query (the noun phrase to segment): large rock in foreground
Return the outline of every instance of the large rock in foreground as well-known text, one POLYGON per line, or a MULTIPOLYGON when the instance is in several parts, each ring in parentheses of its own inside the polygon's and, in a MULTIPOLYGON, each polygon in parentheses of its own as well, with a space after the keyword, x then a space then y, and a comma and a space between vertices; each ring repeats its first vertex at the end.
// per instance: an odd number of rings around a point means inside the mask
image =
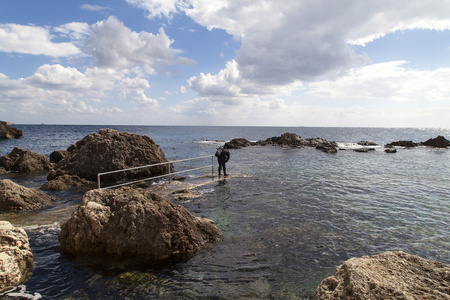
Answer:
POLYGON ((34 263, 33 257, 26 232, 21 228, 16 228, 6 221, 0 221, 0 289, 11 286, 17 285, 25 281, 27 274, 32 267, 34 263))
MULTIPOLYGON (((87 180, 96 181, 98 172, 99 173, 159 163, 167 162, 165 155, 159 147, 150 137, 128 132, 121 132, 111 129, 102 129, 97 133, 92 133, 68 148, 64 158, 55 166, 55 170, 49 173, 48 180, 52 180, 63 175, 76 175, 87 180)), ((110 175, 102 176, 102 179, 109 180, 116 180, 124 178, 149 177, 168 173, 169 164, 147 168, 132 171, 115 173, 110 175)))
POLYGON ((15 147, 10 154, 0 157, 0 167, 9 172, 31 172, 46 171, 54 168, 45 155, 39 154, 34 152, 30 150, 23 150, 19 147, 15 147))
POLYGON ((315 299, 358 299, 362 300, 377 299, 450 299, 450 266, 442 263, 401 252, 386 252, 382 254, 349 259, 339 267, 334 275, 323 280, 316 291, 315 299))
POLYGON ((22 212, 34 210, 43 208, 49 206, 53 202, 54 198, 39 190, 22 186, 11 181, 11 180, 6 179, 4 180, 0 180, 0 212, 22 212))
POLYGON ((19 138, 23 135, 22 130, 21 130, 8 126, 8 123, 3 121, 0 121, 0 139, 6 139, 19 138))
POLYGON ((129 258, 138 258, 143 261, 156 262, 175 262, 187 260, 201 249, 209 246, 221 239, 221 233, 211 220, 192 216, 184 207, 172 203, 159 195, 140 188, 125 187, 115 190, 94 190, 86 192, 78 209, 72 215, 70 220, 62 225, 59 239, 62 251, 68 254, 96 257, 129 258))

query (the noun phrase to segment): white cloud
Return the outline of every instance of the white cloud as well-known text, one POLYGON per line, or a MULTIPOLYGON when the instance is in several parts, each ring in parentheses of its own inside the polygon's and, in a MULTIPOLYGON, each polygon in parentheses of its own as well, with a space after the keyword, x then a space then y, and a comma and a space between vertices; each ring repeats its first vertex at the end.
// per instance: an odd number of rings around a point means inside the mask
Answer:
MULTIPOLYGON (((233 86, 233 91, 244 88, 239 84, 279 86, 289 85, 297 81, 314 81, 328 76, 337 77, 346 73, 349 69, 362 66, 368 62, 366 57, 355 54, 349 45, 354 44, 362 45, 395 31, 420 28, 437 30, 450 29, 450 2, 442 0, 422 1, 403 0, 399 1, 360 1, 356 0, 334 1, 279 0, 281 1, 263 0, 257 2, 250 0, 226 0, 222 1, 192 0, 184 8, 185 13, 195 21, 211 30, 215 28, 222 29, 240 40, 242 45, 235 58, 241 79, 238 83, 231 76, 229 84, 221 83, 225 93, 230 93, 230 87, 233 86)), ((220 74, 207 76, 203 74, 197 75, 197 81, 209 82, 211 88, 212 76, 225 80, 223 71, 229 69, 228 65, 220 74)), ((206 88, 195 85, 191 85, 202 95, 206 88)), ((221 88, 216 83, 214 87, 221 88)))
MULTIPOLYGON (((95 57, 95 65, 104 68, 109 68, 124 69, 138 66, 142 68, 148 67, 151 70, 155 67, 165 65, 174 64, 179 51, 171 48, 173 40, 168 37, 161 27, 158 33, 154 34, 143 31, 138 33, 130 30, 121 22, 114 17, 109 17, 107 20, 96 23, 92 29, 92 34, 88 42, 89 50, 95 57)), ((154 71, 147 71, 152 73, 154 71)))
POLYGON ((406 61, 395 61, 393 62, 383 63, 371 65, 358 69, 351 69, 347 75, 333 81, 329 80, 321 81, 309 84, 310 90, 308 94, 315 96, 326 98, 337 98, 378 99, 400 101, 410 101, 416 99, 425 99, 428 101, 433 101, 450 100, 450 86, 447 79, 450 78, 450 69, 441 68, 434 71, 427 71, 413 70, 405 68, 406 61))
POLYGON ((149 18, 159 17, 159 18, 163 17, 170 18, 173 14, 178 12, 182 10, 186 6, 185 1, 181 0, 124 0, 129 4, 146 10, 149 18))
POLYGON ((81 50, 73 44, 68 42, 56 43, 52 42, 53 37, 50 33, 48 28, 29 25, 9 24, 0 24, 0 51, 7 52, 12 52, 36 55, 45 55, 53 57, 63 57, 81 54, 81 50))
POLYGON ((88 4, 82 4, 81 7, 82 10, 97 12, 108 10, 110 9, 108 8, 103 6, 88 4))
POLYGON ((122 97, 126 100, 139 106, 158 106, 158 100, 147 97, 145 93, 145 90, 150 88, 148 81, 142 78, 124 78, 121 82, 119 86, 121 90, 120 95, 122 97))
POLYGON ((69 36, 70 38, 75 40, 84 39, 90 34, 90 27, 87 23, 79 22, 73 22, 65 24, 55 28, 54 30, 64 36, 69 36))

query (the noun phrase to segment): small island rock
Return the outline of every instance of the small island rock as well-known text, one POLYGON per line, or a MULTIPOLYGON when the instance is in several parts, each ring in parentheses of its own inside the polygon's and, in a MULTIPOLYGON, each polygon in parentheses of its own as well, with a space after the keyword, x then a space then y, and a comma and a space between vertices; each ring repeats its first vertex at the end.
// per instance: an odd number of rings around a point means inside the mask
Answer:
POLYGON ((114 190, 93 190, 86 192, 78 208, 72 215, 70 220, 62 225, 61 232, 58 237, 63 252, 74 255, 83 255, 92 257, 137 258, 143 261, 158 262, 172 262, 185 261, 194 255, 200 250, 213 244, 221 239, 221 233, 211 220, 204 218, 198 218, 193 216, 183 207, 172 203, 163 197, 146 189, 130 187, 124 187, 114 190))
POLYGON ((0 212, 22 212, 34 210, 44 208, 51 205, 54 198, 39 190, 25 187, 15 183, 8 179, 3 179, 5 180, 0 180, 0 212))
POLYGON ((7 221, 0 221, 0 289, 1 289, 11 286, 15 286, 25 281, 28 273, 33 266, 34 262, 27 234, 24 229, 15 227, 7 221))
POLYGON ((432 138, 422 143, 422 145, 427 146, 441 148, 445 148, 450 146, 450 141, 448 141, 445 137, 441 136, 437 136, 436 138, 432 138))
POLYGON ((2 121, 0 121, 0 139, 5 139, 20 138, 23 134, 22 130, 21 130, 8 126, 9 123, 2 121))
POLYGON ((410 148, 417 147, 419 144, 412 141, 411 141, 401 140, 403 141, 398 141, 390 143, 385 145, 386 148, 390 148, 394 146, 410 148))
POLYGON ((0 167, 4 168, 7 172, 31 172, 46 171, 54 168, 45 155, 39 154, 34 152, 30 150, 23 150, 19 147, 15 147, 10 154, 0 157, 0 167))
POLYGON ((323 280, 316 290, 315 300, 328 299, 358 299, 362 300, 377 299, 450 299, 450 266, 439 262, 426 259, 413 255, 401 252, 386 252, 379 255, 369 256, 364 256, 360 258, 353 258, 346 261, 338 267, 334 275, 323 280))
MULTIPOLYGON (((165 155, 159 147, 150 137, 128 132, 121 132, 111 129, 102 129, 98 132, 92 133, 88 135, 68 148, 64 158, 55 165, 55 172, 51 172, 48 177, 49 181, 64 175, 75 175, 81 178, 93 181, 97 181, 97 174, 99 173, 149 165, 158 163, 167 162, 165 155)), ((147 177, 166 174, 172 165, 166 164, 148 168, 139 169, 132 171, 115 173, 103 176, 101 180, 117 180, 125 178, 147 177)))

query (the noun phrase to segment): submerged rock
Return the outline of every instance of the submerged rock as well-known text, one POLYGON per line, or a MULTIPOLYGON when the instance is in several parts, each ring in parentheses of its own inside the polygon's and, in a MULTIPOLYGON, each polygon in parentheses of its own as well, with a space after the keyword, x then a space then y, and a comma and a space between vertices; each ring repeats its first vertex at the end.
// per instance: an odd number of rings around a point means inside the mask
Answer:
POLYGON ((0 157, 0 167, 2 167, 8 172, 28 172, 45 171, 49 170, 53 168, 52 164, 50 163, 45 155, 39 154, 34 152, 30 150, 23 150, 19 147, 15 147, 10 154, 0 157))
POLYGON ((22 130, 21 130, 8 126, 9 123, 2 121, 0 121, 0 139, 5 139, 20 138, 23 134, 22 130))
POLYGON ((450 146, 450 141, 449 141, 442 136, 437 136, 439 137, 429 139, 426 141, 422 143, 422 145, 427 146, 442 148, 445 148, 450 146))
POLYGON ((87 192, 78 208, 72 215, 70 220, 61 226, 61 232, 58 236, 62 251, 68 254, 96 257, 131 258, 138 258, 144 261, 157 262, 175 262, 187 260, 200 250, 213 244, 221 239, 221 233, 210 219, 193 217, 184 207, 172 203, 159 195, 140 188, 125 187, 114 190, 94 190, 87 192))
POLYGON ((401 252, 386 252, 382 254, 371 256, 364 256, 360 258, 353 258, 346 261, 338 267, 334 275, 323 280, 316 291, 315 299, 359 299, 363 300, 376 299, 450 299, 450 266, 442 263, 426 259, 413 255, 401 252))
POLYGON ((0 221, 0 289, 11 286, 15 286, 25 281, 27 274, 32 267, 34 262, 27 234, 24 229, 15 227, 6 221, 0 221))
POLYGON ((43 208, 51 205, 54 198, 39 190, 25 187, 15 183, 8 179, 3 179, 5 180, 0 180, 0 212, 22 212, 34 210, 43 208))
MULTIPOLYGON (((102 129, 97 133, 92 133, 68 148, 65 156, 55 167, 55 172, 51 172, 48 177, 49 181, 64 175, 75 175, 81 178, 96 182, 98 173, 124 169, 154 164, 158 163, 167 162, 165 155, 159 147, 150 137, 128 132, 121 132, 111 129, 102 129)), ((111 174, 102 176, 102 180, 117 180, 125 178, 149 177, 168 173, 170 164, 166 164, 158 166, 111 174)))
POLYGON ((378 144, 373 142, 365 141, 359 141, 357 144, 361 146, 378 146, 378 144))

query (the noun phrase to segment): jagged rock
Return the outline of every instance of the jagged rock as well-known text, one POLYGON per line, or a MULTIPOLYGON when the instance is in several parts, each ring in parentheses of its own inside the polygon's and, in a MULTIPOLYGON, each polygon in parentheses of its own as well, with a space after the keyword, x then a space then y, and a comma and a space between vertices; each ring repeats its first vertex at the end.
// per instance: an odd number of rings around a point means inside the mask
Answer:
POLYGON ((52 164, 50 163, 45 155, 39 154, 34 152, 30 150, 23 150, 19 147, 15 147, 10 154, 0 157, 0 167, 3 167, 6 171, 21 172, 27 172, 44 171, 49 170, 53 168, 52 164))
POLYGON ((227 149, 241 149, 239 148, 255 145, 255 143, 253 143, 244 138, 235 138, 229 142, 225 143, 224 148, 227 149))
MULTIPOLYGON (((97 133, 93 133, 88 135, 67 149, 67 154, 55 167, 56 173, 49 174, 48 180, 52 180, 63 175, 74 175, 92 181, 96 181, 98 173, 124 169, 154 164, 163 162, 167 162, 165 155, 159 147, 150 137, 128 132, 121 132, 111 129, 102 129, 97 133)), ((115 173, 103 176, 101 180, 117 180, 125 178, 147 177, 165 174, 168 173, 169 167, 172 168, 172 164, 168 164, 147 168, 139 169, 131 171, 115 173)))
POLYGON ((50 154, 50 162, 55 164, 60 162, 63 158, 64 159, 68 152, 66 151, 55 151, 50 154))
POLYGON ((357 144, 361 146, 378 146, 378 144, 373 142, 363 141, 359 141, 357 144))
MULTIPOLYGON (((41 188, 43 190, 66 190, 73 187, 78 187, 89 184, 93 184, 95 182, 81 178, 76 175, 71 175, 63 174, 63 175, 56 177, 52 180, 51 180, 44 184, 41 188)), ((54 170, 50 171, 53 172, 54 170)))
POLYGON ((43 208, 49 206, 53 202, 54 198, 39 190, 25 187, 15 183, 8 179, 3 179, 5 180, 0 180, 0 212, 22 212, 34 210, 43 208))
POLYGON ((20 138, 23 134, 22 130, 21 130, 8 126, 8 123, 3 121, 0 121, 0 139, 5 139, 20 138))
POLYGON ((14 227, 8 221, 0 221, 0 289, 1 289, 11 286, 15 286, 25 281, 28 273, 34 263, 33 257, 26 232, 21 228, 14 227))
POLYGON ((422 145, 427 146, 442 148, 445 148, 450 146, 450 141, 449 141, 442 136, 437 136, 436 138, 432 138, 427 140, 427 141, 422 143, 422 145))
POLYGON ((415 143, 411 141, 397 141, 388 144, 384 146, 388 148, 390 147, 397 146, 401 147, 405 147, 409 148, 416 147, 420 144, 416 143, 415 143))
POLYGON ((413 255, 401 252, 386 252, 379 255, 369 256, 364 256, 360 258, 353 258, 346 261, 338 267, 334 275, 323 280, 317 289, 315 297, 316 300, 327 299, 358 299, 362 300, 377 299, 450 299, 450 266, 442 263, 426 259, 413 255))
POLYGON ((144 261, 159 262, 175 262, 187 260, 200 250, 213 244, 221 239, 221 233, 210 219, 193 217, 184 207, 172 203, 161 196, 146 189, 127 187, 112 190, 91 190, 84 194, 81 204, 72 215, 70 220, 62 225, 61 232, 58 236, 62 251, 69 254, 97 257, 125 258, 134 257, 144 261))

